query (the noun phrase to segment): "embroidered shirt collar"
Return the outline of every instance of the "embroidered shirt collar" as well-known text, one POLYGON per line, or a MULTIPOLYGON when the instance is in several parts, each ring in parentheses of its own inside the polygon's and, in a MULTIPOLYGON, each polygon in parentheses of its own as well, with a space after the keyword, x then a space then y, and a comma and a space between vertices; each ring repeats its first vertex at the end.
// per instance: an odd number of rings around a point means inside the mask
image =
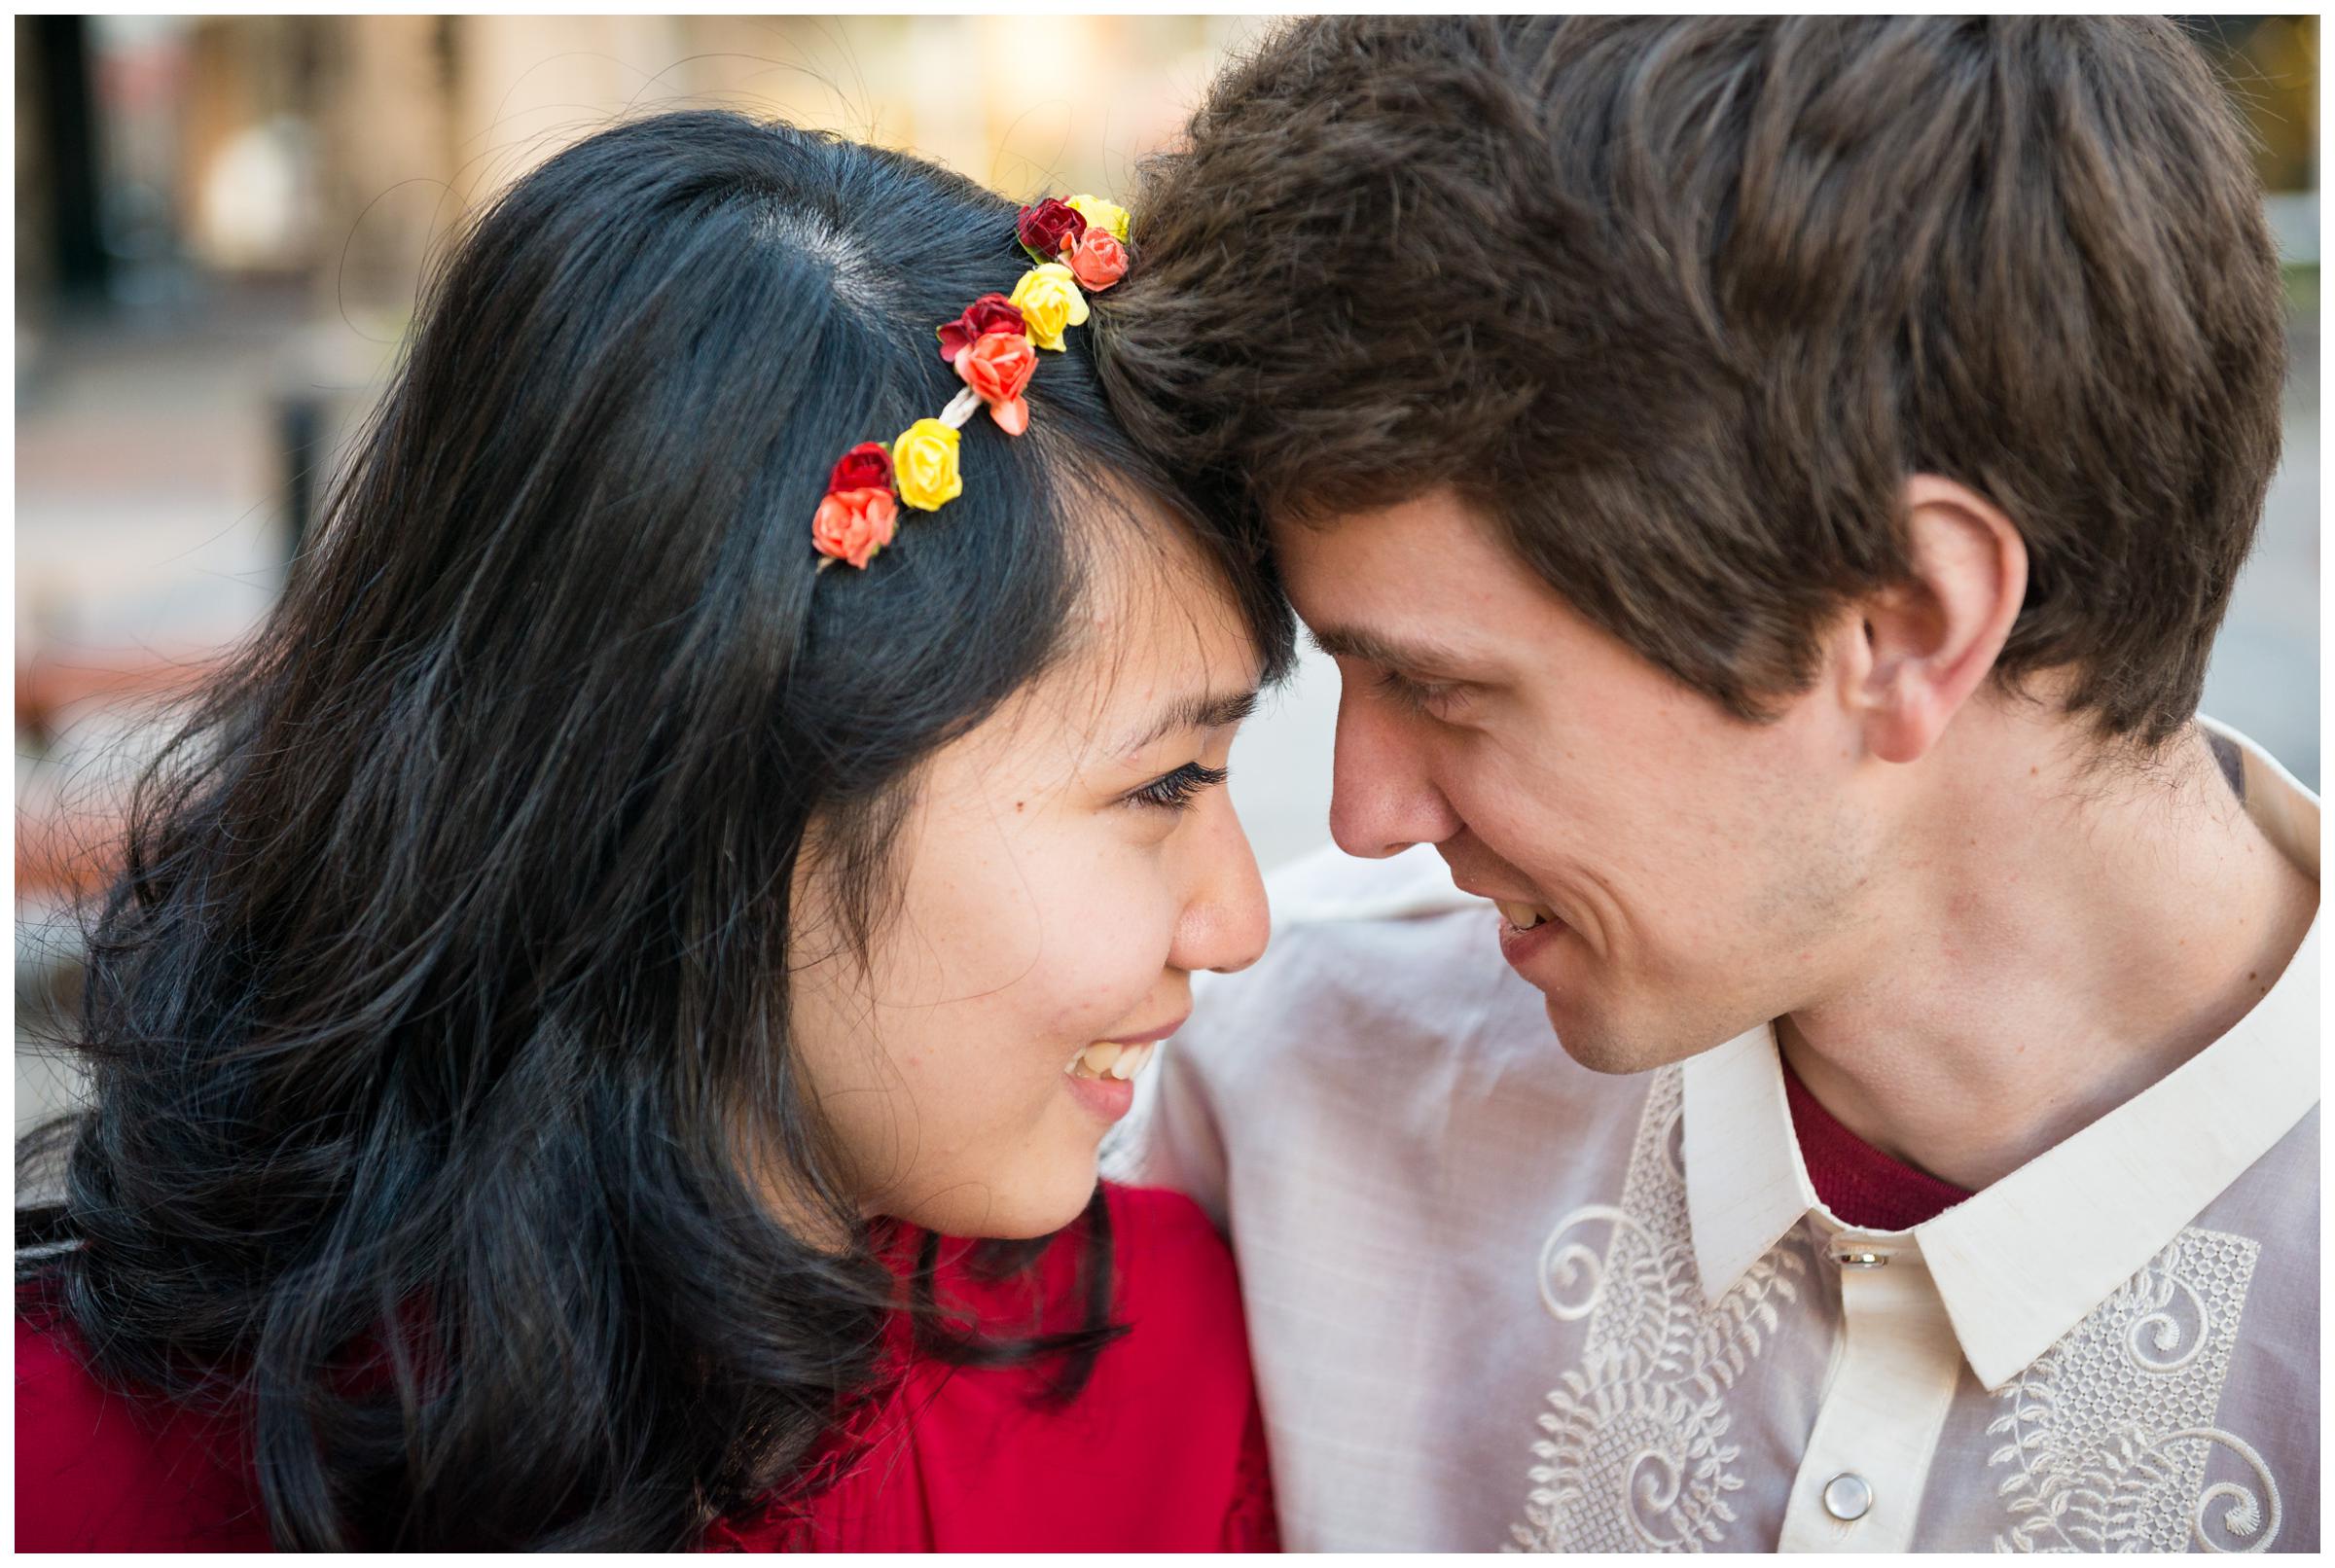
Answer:
MULTIPOLYGON (((2317 918, 2272 990, 2224 1036, 2152 1087, 1964 1202, 1907 1232, 1926 1263, 1971 1369, 1989 1390, 2000 1388, 2104 1300, 2303 1118, 2318 1098, 2318 923, 2317 918)), ((1765 1024, 1684 1063, 1684 1165, 1694 1249, 1704 1289, 1713 1302, 1812 1209, 1828 1230, 1852 1230, 1822 1207, 1803 1164, 1788 1109, 1773 1028, 1765 1024)), ((2283 855, 2317 878, 2318 801, 2257 746, 2209 720, 2199 722, 2241 747, 2247 812, 2283 855)))

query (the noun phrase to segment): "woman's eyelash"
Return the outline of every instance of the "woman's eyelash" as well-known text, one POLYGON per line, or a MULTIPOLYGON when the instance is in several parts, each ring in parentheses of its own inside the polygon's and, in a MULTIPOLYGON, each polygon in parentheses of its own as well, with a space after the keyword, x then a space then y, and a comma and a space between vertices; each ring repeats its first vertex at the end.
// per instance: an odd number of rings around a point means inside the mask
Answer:
POLYGON ((1206 766, 1196 762, 1184 765, 1133 793, 1129 799, 1140 803, 1171 809, 1182 810, 1207 790, 1223 784, 1229 776, 1229 769, 1206 766))

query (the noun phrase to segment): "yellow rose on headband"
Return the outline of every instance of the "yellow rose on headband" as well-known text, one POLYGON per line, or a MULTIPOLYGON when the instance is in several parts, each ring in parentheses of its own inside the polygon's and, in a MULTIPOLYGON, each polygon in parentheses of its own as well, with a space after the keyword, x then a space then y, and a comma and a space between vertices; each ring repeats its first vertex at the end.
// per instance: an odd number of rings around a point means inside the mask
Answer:
POLYGON ((895 488, 902 503, 920 510, 933 511, 961 494, 962 484, 958 463, 960 433, 939 419, 921 418, 896 439, 891 451, 895 488))
POLYGON ((1059 352, 1064 348, 1062 334, 1066 328, 1084 324, 1089 319, 1089 306, 1070 269, 1058 262, 1037 265, 1022 275, 1010 297, 1010 303, 1023 313, 1031 340, 1040 347, 1059 352))
POLYGON ((1065 204, 1079 213, 1092 225, 1101 226, 1123 244, 1129 240, 1130 227, 1129 214, 1124 207, 1106 199, 1089 194, 1071 196, 1065 204))

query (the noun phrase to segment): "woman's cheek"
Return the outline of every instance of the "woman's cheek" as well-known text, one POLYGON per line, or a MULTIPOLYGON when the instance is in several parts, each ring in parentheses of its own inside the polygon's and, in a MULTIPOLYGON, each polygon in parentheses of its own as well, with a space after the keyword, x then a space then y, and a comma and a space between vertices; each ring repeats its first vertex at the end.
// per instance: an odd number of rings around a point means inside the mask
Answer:
POLYGON ((1088 905, 1049 924, 1054 938, 1046 966, 1060 981, 1057 994, 1072 1003, 1064 1011, 1063 1029, 1070 1035, 1093 1040, 1162 1021, 1141 1016, 1145 1001, 1158 984, 1172 938, 1172 916, 1161 912, 1160 901, 1143 895, 1145 890, 1125 884, 1096 891, 1088 905))

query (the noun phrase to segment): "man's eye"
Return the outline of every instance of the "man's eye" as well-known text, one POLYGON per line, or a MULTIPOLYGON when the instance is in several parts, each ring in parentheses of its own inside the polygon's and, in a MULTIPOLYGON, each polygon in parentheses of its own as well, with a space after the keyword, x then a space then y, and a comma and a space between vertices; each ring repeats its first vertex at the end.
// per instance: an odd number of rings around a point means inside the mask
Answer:
POLYGON ((1229 776, 1229 769, 1206 766, 1195 762, 1184 765, 1134 792, 1127 799, 1137 803, 1175 810, 1185 809, 1202 794, 1224 783, 1229 776))
POLYGON ((1455 689, 1453 685, 1419 682, 1388 668, 1380 672, 1378 682, 1380 689, 1390 700, 1414 713, 1428 714, 1449 702, 1455 689))

